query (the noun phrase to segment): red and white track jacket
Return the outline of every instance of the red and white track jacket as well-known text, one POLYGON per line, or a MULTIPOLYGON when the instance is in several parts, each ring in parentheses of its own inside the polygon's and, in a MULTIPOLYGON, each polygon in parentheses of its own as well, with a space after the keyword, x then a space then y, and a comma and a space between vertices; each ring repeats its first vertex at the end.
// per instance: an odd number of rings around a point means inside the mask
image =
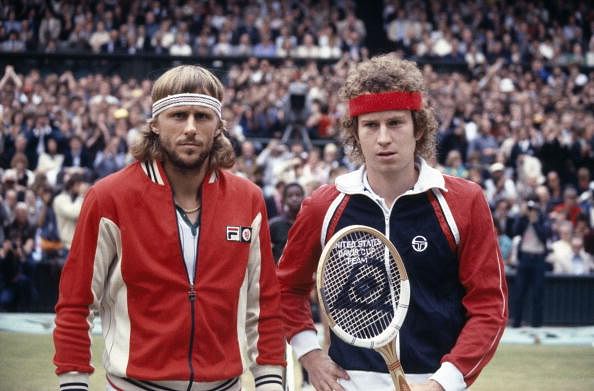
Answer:
POLYGON ((87 193, 76 230, 72 247, 63 270, 56 312, 56 327, 54 333, 56 374, 60 375, 61 389, 87 389, 88 374, 94 372, 90 362, 90 326, 94 311, 100 311, 105 345, 104 363, 110 382, 117 388, 146 390, 161 389, 198 390, 239 389, 238 378, 250 365, 258 390, 282 390, 281 373, 284 362, 284 341, 279 308, 280 300, 263 197, 259 188, 247 180, 223 171, 208 173, 202 185, 202 209, 196 265, 195 281, 189 281, 181 248, 172 192, 160 162, 137 162, 97 182, 87 193))

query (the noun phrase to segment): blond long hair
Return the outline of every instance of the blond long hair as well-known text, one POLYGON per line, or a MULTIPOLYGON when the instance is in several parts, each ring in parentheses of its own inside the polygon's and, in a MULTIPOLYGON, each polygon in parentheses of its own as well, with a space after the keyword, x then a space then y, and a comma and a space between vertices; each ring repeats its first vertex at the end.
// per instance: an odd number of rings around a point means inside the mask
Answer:
MULTIPOLYGON (((215 75, 203 67, 192 65, 181 65, 168 70, 155 81, 152 89, 151 96, 153 102, 173 94, 186 93, 198 93, 210 95, 222 102, 224 93, 223 85, 215 75)), ((219 125, 220 132, 215 136, 209 156, 209 169, 212 170, 232 167, 235 161, 235 154, 230 140, 225 136, 226 124, 221 118, 219 125)), ((134 158, 140 161, 154 160, 163 160, 163 155, 158 135, 150 130, 154 120, 153 118, 141 129, 141 139, 131 146, 131 153, 134 158)))
MULTIPOLYGON (((414 62, 403 60, 391 54, 387 54, 374 57, 358 64, 349 71, 344 85, 339 91, 339 96, 342 100, 347 101, 364 93, 377 93, 393 91, 421 92, 423 96, 423 105, 420 111, 412 111, 412 116, 415 134, 423 133, 421 137, 416 141, 415 156, 420 156, 430 162, 435 161, 436 151, 436 134, 438 125, 433 110, 426 96, 426 89, 422 74, 414 62)), ((357 133, 357 117, 353 117, 347 112, 341 121, 342 129, 341 134, 342 140, 351 159, 357 163, 365 163, 357 133)))

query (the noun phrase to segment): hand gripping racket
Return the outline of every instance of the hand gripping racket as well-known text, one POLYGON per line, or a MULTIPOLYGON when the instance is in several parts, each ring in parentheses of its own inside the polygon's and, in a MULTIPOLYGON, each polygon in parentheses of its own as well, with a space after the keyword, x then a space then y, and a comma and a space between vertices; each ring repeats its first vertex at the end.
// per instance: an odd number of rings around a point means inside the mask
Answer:
POLYGON ((397 391, 410 391, 396 352, 395 339, 405 318, 410 298, 410 288, 408 278, 401 258, 393 244, 380 232, 370 227, 359 225, 353 225, 344 228, 334 234, 323 249, 317 271, 317 284, 318 296, 323 315, 327 318, 330 329, 341 339, 347 343, 358 347, 371 348, 380 353, 385 361, 397 391))

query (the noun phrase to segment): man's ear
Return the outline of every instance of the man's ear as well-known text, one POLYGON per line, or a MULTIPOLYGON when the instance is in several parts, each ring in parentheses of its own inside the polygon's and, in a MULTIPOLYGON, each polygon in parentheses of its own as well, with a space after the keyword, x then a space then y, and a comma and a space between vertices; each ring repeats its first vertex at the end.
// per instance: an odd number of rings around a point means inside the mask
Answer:
POLYGON ((155 123, 152 123, 148 126, 150 126, 151 133, 152 132, 158 135, 159 134, 159 130, 155 123))
POLYGON ((420 140, 423 136, 424 135, 424 131, 420 130, 419 131, 415 131, 415 139, 416 141, 420 140))

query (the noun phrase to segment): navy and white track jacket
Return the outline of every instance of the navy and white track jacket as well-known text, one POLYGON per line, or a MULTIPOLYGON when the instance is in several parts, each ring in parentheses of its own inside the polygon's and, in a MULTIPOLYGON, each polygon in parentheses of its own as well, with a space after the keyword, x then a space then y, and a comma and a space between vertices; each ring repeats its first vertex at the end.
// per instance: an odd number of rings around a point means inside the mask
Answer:
MULTIPOLYGON (((311 315, 309 296, 322 247, 333 233, 346 226, 357 224, 367 225, 385 233, 398 250, 404 262, 411 285, 410 307, 399 335, 399 352, 404 371, 408 374, 434 374, 439 370, 442 374, 436 378, 447 391, 448 383, 457 384, 449 389, 463 389, 471 384, 494 354, 507 320, 507 289, 504 271, 491 214, 481 188, 472 182, 442 174, 419 159, 416 164, 420 172, 416 185, 397 199, 391 209, 368 187, 364 168, 336 178, 336 184, 321 187, 305 200, 296 222, 290 231, 287 246, 280 261, 278 274, 282 293, 282 305, 288 338, 299 356, 317 347, 317 340, 312 340, 314 326, 311 315), (460 380, 452 383, 452 370, 460 380)), ((331 333, 329 356, 346 371, 389 372, 381 356, 373 350, 350 346, 331 333)))

